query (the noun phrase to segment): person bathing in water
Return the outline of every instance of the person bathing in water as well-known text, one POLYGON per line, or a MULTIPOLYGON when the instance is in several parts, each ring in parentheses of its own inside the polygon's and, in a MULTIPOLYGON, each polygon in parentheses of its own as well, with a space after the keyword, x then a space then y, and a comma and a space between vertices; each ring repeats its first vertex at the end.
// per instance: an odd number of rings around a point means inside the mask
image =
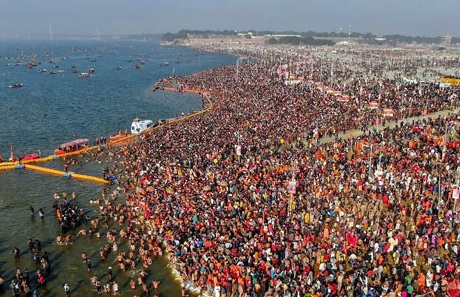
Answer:
POLYGON ((41 219, 44 219, 44 212, 42 208, 39 209, 39 214, 41 219))

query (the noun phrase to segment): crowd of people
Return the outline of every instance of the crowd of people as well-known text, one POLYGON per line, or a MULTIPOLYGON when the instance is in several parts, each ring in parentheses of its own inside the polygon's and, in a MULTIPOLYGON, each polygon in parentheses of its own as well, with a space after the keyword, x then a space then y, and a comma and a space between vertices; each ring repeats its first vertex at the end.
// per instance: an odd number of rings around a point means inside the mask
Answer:
MULTIPOLYGON (((251 52, 256 60, 162 81, 160 87, 180 86, 206 94, 212 105, 207 113, 168 125, 162 125, 136 142, 112 147, 92 153, 95 159, 109 157, 111 166, 106 171, 117 176, 119 183, 112 192, 105 191, 100 199, 91 202, 101 211, 99 219, 91 221, 92 232, 107 231, 107 242, 101 247, 100 262, 112 255, 118 272, 139 271, 129 284, 135 296, 161 296, 161 283, 144 272, 163 256, 169 257, 171 268, 182 280, 182 296, 198 294, 219 297, 268 296, 272 297, 329 296, 460 296, 460 259, 458 245, 460 238, 460 215, 457 204, 460 173, 458 127, 455 111, 459 90, 440 87, 433 83, 421 84, 403 83, 389 77, 379 81, 360 73, 355 74, 345 60, 334 62, 334 79, 324 75, 326 60, 311 61, 311 68, 300 63, 305 56, 293 54, 287 58, 274 57, 270 52, 251 52), (349 96, 350 101, 337 100, 337 94, 327 91, 327 86, 349 96), (378 111, 390 107, 394 112, 391 122, 378 111), (291 77, 304 77, 299 84, 286 84, 291 77), (128 251, 117 250, 121 241, 128 242, 128 251), (380 104, 377 109, 366 108, 371 101, 380 104), (451 110, 438 116, 428 114, 439 110, 451 110)), ((97 291, 117 294, 121 288, 110 278, 105 285, 96 274, 91 281, 97 291)), ((376 74, 385 71, 379 63, 372 68, 376 74)), ((418 71, 408 60, 407 73, 418 71)), ((395 69, 399 59, 390 63, 395 69)), ((91 272, 87 257, 84 261, 91 272)))
POLYGON ((67 200, 67 197, 64 197, 64 201, 60 204, 58 202, 59 196, 57 199, 55 196, 55 201, 53 205, 54 211, 55 209, 57 219, 60 226, 61 233, 66 233, 70 230, 74 230, 82 224, 91 220, 89 216, 86 214, 84 209, 79 207, 67 200))
MULTIPOLYGON (((133 222, 124 232, 129 238, 133 254, 149 256, 155 251, 150 245, 162 245, 186 285, 201 289, 201 293, 216 296, 443 296, 457 294, 460 269, 458 263, 459 217, 453 185, 458 184, 457 157, 457 119, 455 114, 432 117, 422 115, 425 108, 430 112, 456 108, 457 89, 441 89, 434 84, 398 84, 394 81, 377 82, 378 89, 369 87, 364 80, 357 79, 346 88, 354 100, 342 102, 320 88, 304 85, 288 85, 276 70, 278 66, 259 62, 240 65, 236 76, 235 66, 224 67, 161 83, 168 88, 168 82, 201 92, 212 93, 213 106, 207 114, 157 129, 139 142, 116 148, 113 170, 119 178, 126 201, 105 200, 114 220, 133 222), (376 100, 384 107, 393 109, 395 124, 386 123, 378 112, 361 108, 360 100, 376 100), (420 115, 420 120, 402 121, 408 115, 420 115), (403 104, 412 105, 409 113, 405 113, 403 104)), ((123 255, 120 269, 133 264, 123 255)))
MULTIPOLYGON (((28 247, 36 266, 35 277, 31 281, 31 276, 29 271, 26 267, 23 272, 18 268, 10 283, 10 287, 12 292, 12 296, 16 297, 23 296, 32 296, 34 297, 38 296, 38 288, 45 286, 47 282, 47 278, 51 273, 51 267, 50 258, 48 252, 42 251, 40 239, 33 240, 29 238, 28 247)), ((15 246, 13 253, 17 261, 18 261, 21 255, 19 249, 15 246)), ((4 293, 4 278, 0 276, 0 293, 4 293)))

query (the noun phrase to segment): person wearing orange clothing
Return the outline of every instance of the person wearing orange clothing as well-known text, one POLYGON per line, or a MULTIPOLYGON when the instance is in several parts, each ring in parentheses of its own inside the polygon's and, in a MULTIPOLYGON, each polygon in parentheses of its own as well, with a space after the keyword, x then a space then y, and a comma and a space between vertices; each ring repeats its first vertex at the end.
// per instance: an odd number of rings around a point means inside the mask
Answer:
POLYGON ((426 277, 424 273, 420 272, 417 279, 418 291, 419 292, 423 292, 426 285, 426 277))

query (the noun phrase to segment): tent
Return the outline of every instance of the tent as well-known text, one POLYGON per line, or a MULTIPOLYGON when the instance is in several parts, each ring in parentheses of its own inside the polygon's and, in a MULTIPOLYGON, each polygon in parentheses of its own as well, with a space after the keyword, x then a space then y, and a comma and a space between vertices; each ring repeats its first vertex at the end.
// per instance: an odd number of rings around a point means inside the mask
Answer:
POLYGON ((381 112, 382 116, 389 117, 393 117, 395 113, 393 109, 389 108, 383 108, 381 112))
POLYGON ((375 109, 379 108, 379 103, 378 103, 374 101, 370 102, 365 106, 369 109, 375 109))

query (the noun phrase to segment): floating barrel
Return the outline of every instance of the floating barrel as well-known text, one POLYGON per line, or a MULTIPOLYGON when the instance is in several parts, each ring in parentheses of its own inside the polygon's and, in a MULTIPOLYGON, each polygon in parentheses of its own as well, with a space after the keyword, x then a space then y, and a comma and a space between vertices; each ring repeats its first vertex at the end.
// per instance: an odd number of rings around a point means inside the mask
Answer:
POLYGON ((14 168, 15 169, 24 169, 25 167, 25 165, 21 165, 23 164, 19 165, 15 165, 14 168))
POLYGON ((72 178, 72 174, 69 173, 65 173, 64 172, 63 177, 68 178, 72 178))

